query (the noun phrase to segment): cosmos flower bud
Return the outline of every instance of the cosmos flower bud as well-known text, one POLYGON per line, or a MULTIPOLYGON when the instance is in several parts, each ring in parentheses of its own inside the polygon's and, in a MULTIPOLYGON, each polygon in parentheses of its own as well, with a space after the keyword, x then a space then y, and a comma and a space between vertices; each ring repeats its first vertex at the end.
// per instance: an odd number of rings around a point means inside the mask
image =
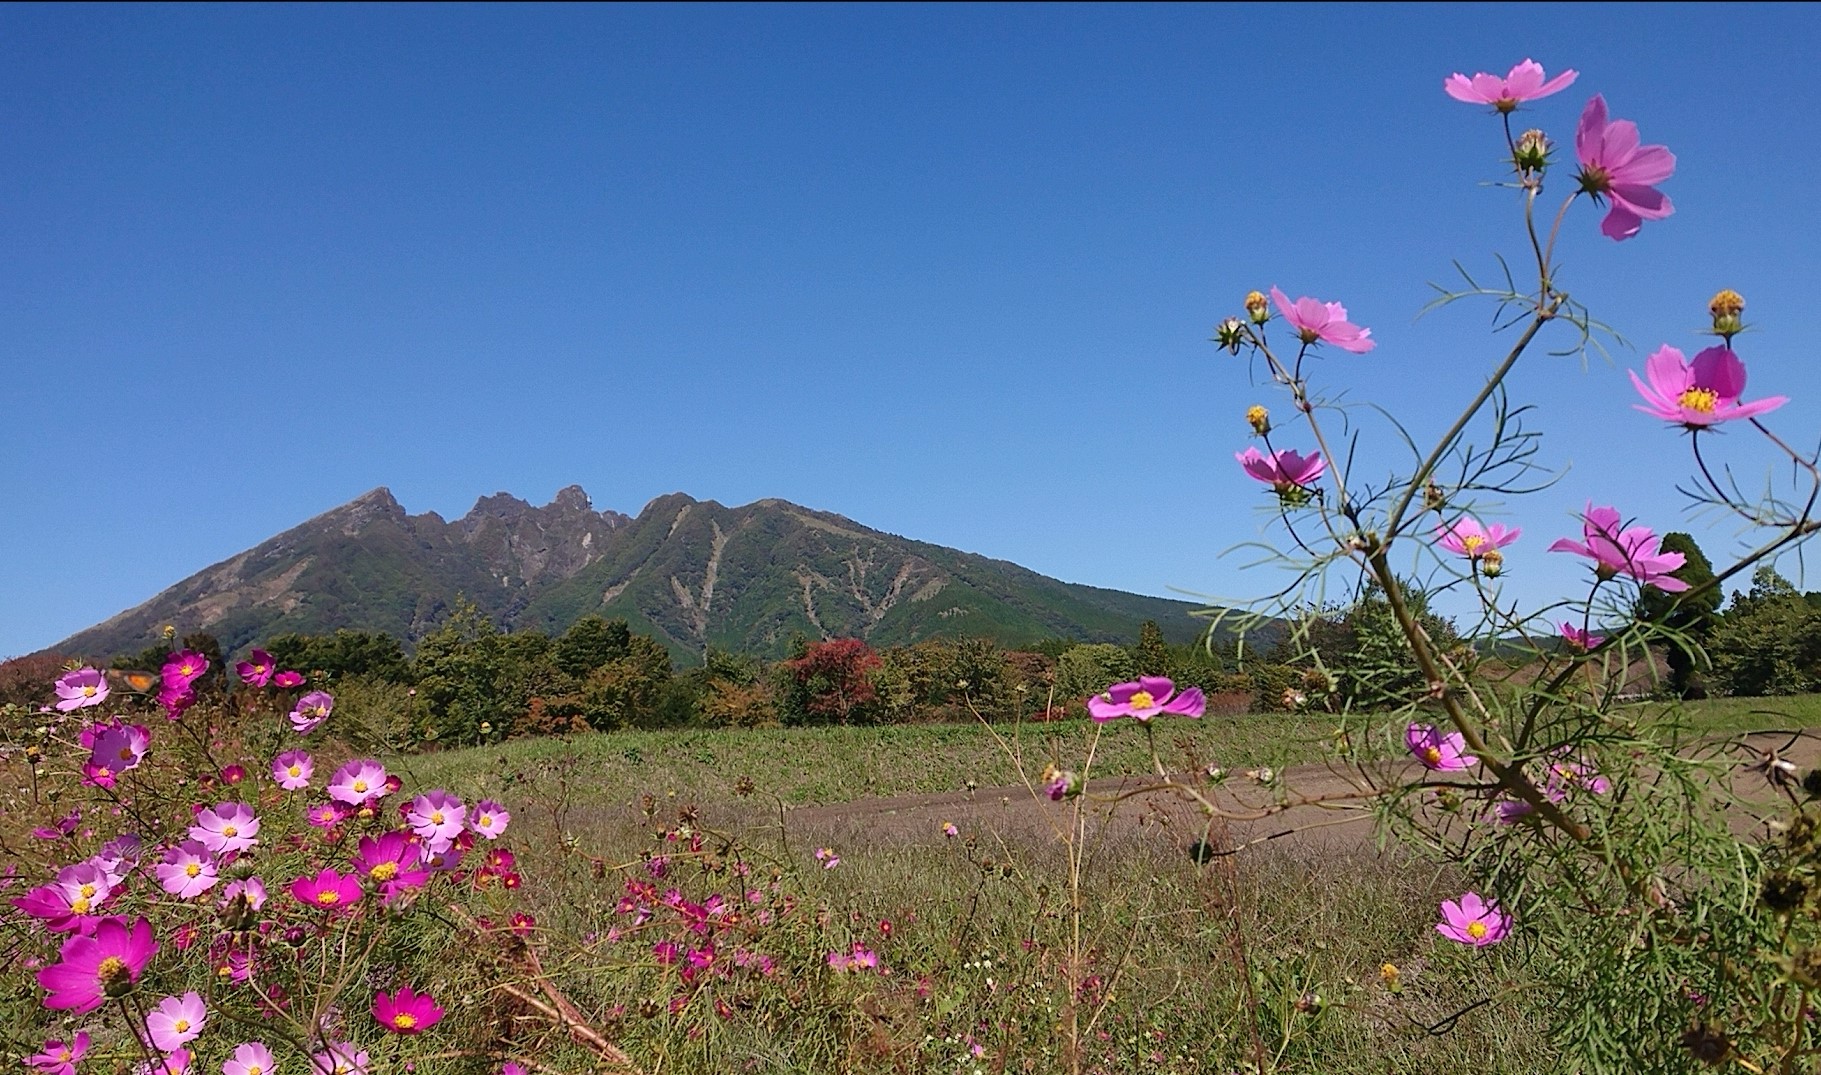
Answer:
POLYGON ((1513 162, 1519 172, 1528 175, 1540 175, 1545 171, 1549 163, 1548 156, 1554 145, 1541 130, 1533 129, 1524 132, 1517 140, 1514 146, 1513 162))
POLYGON ((1253 405, 1246 410, 1245 417, 1256 435, 1263 436, 1269 433, 1271 428, 1268 410, 1261 405, 1253 405))
POLYGON ((1430 510, 1439 510, 1446 506, 1446 496, 1441 487, 1431 480, 1425 484, 1424 495, 1424 506, 1430 510))
POLYGON ((1730 289, 1721 289, 1709 303, 1709 311, 1713 320, 1713 333, 1729 339, 1743 329, 1742 314, 1745 304, 1743 297, 1737 292, 1730 289))
POLYGON ((1478 558, 1481 572, 1487 578, 1497 578, 1502 572, 1503 555, 1495 548, 1484 551, 1478 558))
POLYGON ((1237 318, 1229 317, 1216 326, 1216 335, 1213 339, 1219 347, 1236 356, 1245 340, 1245 327, 1243 322, 1237 318))
POLYGON ((1244 306, 1252 323, 1258 325, 1264 325, 1269 319, 1270 315, 1268 301, 1265 295, 1255 290, 1247 294, 1244 301, 1244 306))

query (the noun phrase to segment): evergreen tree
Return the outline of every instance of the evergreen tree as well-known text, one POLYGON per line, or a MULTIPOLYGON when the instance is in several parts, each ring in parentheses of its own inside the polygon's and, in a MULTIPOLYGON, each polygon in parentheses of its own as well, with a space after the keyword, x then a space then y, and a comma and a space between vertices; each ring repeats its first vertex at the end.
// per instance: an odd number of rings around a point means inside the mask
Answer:
POLYGON ((1712 585, 1715 576, 1710 562, 1691 535, 1683 532, 1673 532, 1663 535, 1660 548, 1664 552, 1681 552, 1685 558, 1684 565, 1670 575, 1688 584, 1690 590, 1672 595, 1654 586, 1644 587, 1635 612, 1639 619, 1659 626, 1668 631, 1666 661, 1670 670, 1671 687, 1679 697, 1686 699, 1705 697, 1706 691, 1697 674, 1697 668, 1707 660, 1703 645, 1712 632, 1724 595, 1718 585, 1712 585))

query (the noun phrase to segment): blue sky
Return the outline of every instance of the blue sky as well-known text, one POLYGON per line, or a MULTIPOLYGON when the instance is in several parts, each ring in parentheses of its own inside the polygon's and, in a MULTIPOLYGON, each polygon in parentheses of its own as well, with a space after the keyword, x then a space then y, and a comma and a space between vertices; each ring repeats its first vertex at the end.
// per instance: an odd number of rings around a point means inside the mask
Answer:
MULTIPOLYGON (((1521 248, 1512 194, 1482 183, 1501 177, 1496 120, 1440 92, 1449 72, 1503 71, 1527 56, 1581 80, 1523 116, 1571 150, 1575 117, 1594 91, 1678 156, 1673 216, 1622 245, 1600 237, 1590 205, 1571 212, 1562 241, 1565 285, 1635 345, 1610 364, 1536 355, 1514 379, 1564 480, 1496 517, 1526 528, 1508 560, 1507 596, 1549 602, 1583 587, 1584 568, 1544 549, 1591 496, 1661 530, 1692 529, 1716 561, 1742 540, 1731 525, 1688 516, 1673 486, 1692 472, 1682 438, 1637 412, 1624 371, 1664 341, 1695 352, 1708 296, 1727 285, 1748 297, 1750 393, 1792 396, 1772 424, 1805 447, 1821 424, 1809 315, 1818 265, 1821 85, 1807 76, 1821 15, 1810 6, 1732 7, 1694 19, 1668 9, 1594 6, 876 7, 0 7, 0 479, 10 524, 0 531, 0 655, 38 649, 373 486, 388 485, 408 509, 456 516, 501 489, 541 504, 571 482, 628 514, 671 490, 732 504, 779 496, 893 532, 1015 561, 1066 580, 1156 594, 1259 595, 1276 582, 1219 552, 1259 534, 1266 495, 1233 464, 1248 403, 1284 406, 1206 338, 1253 286, 1342 301, 1381 343, 1370 355, 1323 358, 1324 384, 1402 415, 1419 437, 1436 433, 1501 352, 1482 306, 1414 318, 1456 258, 1482 272, 1521 248)), ((1749 482, 1785 474, 1748 436, 1730 435, 1719 452, 1749 482)), ((1384 472, 1397 458, 1387 428, 1362 411, 1361 464, 1384 472)))

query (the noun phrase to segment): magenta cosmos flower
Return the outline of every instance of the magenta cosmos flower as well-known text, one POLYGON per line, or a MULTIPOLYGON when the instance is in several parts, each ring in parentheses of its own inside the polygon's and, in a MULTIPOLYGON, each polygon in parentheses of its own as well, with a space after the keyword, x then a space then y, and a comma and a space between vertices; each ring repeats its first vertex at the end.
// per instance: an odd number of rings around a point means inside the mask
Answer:
POLYGON ((381 992, 375 995, 372 1011, 376 1020, 393 1032, 403 1034, 415 1034, 434 1026, 445 1014, 428 994, 418 994, 408 987, 404 987, 391 994, 381 992))
POLYGON ((1590 630, 1579 628, 1570 622, 1560 623, 1560 631, 1563 638, 1572 648, 1583 651, 1587 651, 1596 648, 1605 641, 1605 636, 1594 635, 1590 630))
POLYGON ((88 1032, 78 1032, 69 1041, 55 1040, 46 1041, 41 1052, 26 1058, 25 1065, 44 1075, 75 1075, 76 1065, 88 1050, 91 1040, 88 1032))
POLYGON ((1271 485, 1281 493, 1308 486, 1317 480, 1325 471, 1325 462, 1318 451, 1305 458, 1294 450, 1274 451, 1267 456, 1253 446, 1235 456, 1249 476, 1271 485))
POLYGON ((1497 522, 1484 527, 1471 517, 1464 517, 1454 524, 1439 526, 1436 532, 1439 544, 1448 551, 1473 559, 1481 558, 1491 549, 1504 547, 1517 540, 1521 533, 1521 528, 1507 528, 1497 522))
POLYGON ((367 1075, 370 1058, 369 1053, 348 1042, 335 1042, 325 1050, 311 1055, 311 1068, 313 1075, 367 1075))
POLYGON ((107 789, 114 786, 115 779, 121 774, 138 766, 149 749, 150 730, 140 725, 124 725, 116 722, 101 728, 93 740, 90 758, 84 767, 84 781, 107 789))
POLYGON ((1601 226, 1602 233, 1615 240, 1625 240, 1637 234, 1643 221, 1664 219, 1674 211, 1669 199, 1654 187, 1674 174, 1676 158, 1664 145, 1641 145, 1636 124, 1627 120, 1609 121, 1604 96, 1597 95, 1586 105, 1576 133, 1576 153, 1581 165, 1580 182, 1582 191, 1609 202, 1610 208, 1601 226))
POLYGON ((55 687, 59 700, 54 707, 59 711, 66 712, 102 704, 108 698, 109 688, 105 676, 94 668, 87 667, 65 673, 56 682, 55 687))
POLYGON ((355 875, 343 875, 332 869, 325 869, 314 877, 300 877, 292 883, 289 890, 295 899, 308 906, 331 910, 349 906, 359 901, 362 894, 359 878, 355 875))
POLYGON ((1412 723, 1406 730, 1406 744, 1416 759, 1428 769, 1438 771, 1454 771, 1466 769, 1478 762, 1477 757, 1464 754, 1466 747, 1464 737, 1459 731, 1444 735, 1436 728, 1428 724, 1412 723))
POLYGON ((489 840, 496 839, 505 832, 511 819, 511 814, 498 802, 491 800, 482 800, 474 809, 468 820, 468 825, 471 831, 489 840))
POLYGON ((1087 707, 1095 722, 1103 722, 1128 715, 1144 723, 1161 712, 1199 718, 1205 710, 1205 699, 1200 689, 1191 687, 1176 696, 1173 681, 1163 677, 1141 677, 1138 681, 1112 685, 1106 691, 1087 699, 1087 707))
POLYGON ((148 920, 140 918, 130 927, 120 917, 101 920, 92 936, 77 936, 65 941, 60 950, 58 963, 40 970, 37 975, 38 982, 48 993, 43 1005, 52 1009, 68 1009, 78 1015, 93 1011, 109 998, 123 996, 132 990, 158 947, 148 920))
POLYGON ((436 789, 412 799, 405 814, 405 821, 433 853, 447 849, 465 829, 467 807, 461 800, 443 789, 436 789))
POLYGON ((377 798, 387 793, 387 775, 383 767, 376 761, 368 759, 355 759, 346 763, 335 772, 326 791, 332 799, 353 806, 359 806, 371 798, 377 798))
POLYGON ((266 687, 271 681, 276 671, 275 664, 270 654, 263 650, 256 648, 250 652, 248 660, 237 663, 235 667, 236 674, 242 682, 250 686, 260 688, 266 687))
POLYGON ((196 651, 186 650, 171 655, 161 670, 163 683, 166 687, 180 690, 189 688, 209 670, 210 663, 204 655, 196 651))
POLYGON ((1467 103, 1492 105, 1499 113, 1512 113, 1520 103, 1553 95, 1571 85, 1579 75, 1572 68, 1546 81, 1544 68, 1529 58, 1514 66, 1504 78, 1485 72, 1480 72, 1471 77, 1456 72, 1443 81, 1445 92, 1454 99, 1467 103))
POLYGON ((243 803, 227 802, 203 811, 196 816, 196 823, 189 828, 188 835, 217 856, 251 849, 258 843, 259 821, 250 808, 243 803))
POLYGON ((180 997, 172 996, 164 998, 146 1017, 146 1025, 152 1044, 162 1052, 169 1053, 183 1046, 200 1035, 207 1020, 207 1008, 198 993, 191 991, 180 997))
POLYGON ((1648 405, 1633 405, 1636 410, 1694 429, 1714 425, 1727 420, 1747 418, 1776 409, 1788 401, 1786 396, 1775 396, 1748 403, 1739 402, 1747 380, 1745 366, 1732 350, 1723 346, 1710 347, 1698 353, 1690 364, 1680 350, 1666 344, 1648 358, 1646 368, 1647 385, 1635 372, 1627 371, 1634 385, 1648 405))
POLYGON ((313 762, 311 756, 303 751, 290 751, 278 755, 273 762, 272 775, 281 788, 288 791, 302 790, 308 787, 313 773, 313 762))
POLYGON ((360 840, 357 856, 351 862, 359 874, 375 884, 389 899, 402 889, 420 887, 428 883, 429 873, 424 867, 419 847, 405 832, 387 832, 378 838, 364 837, 360 840))
POLYGON ((1566 538, 1559 539, 1548 548, 1550 552, 1567 551, 1596 561, 1596 571, 1602 579, 1624 574, 1642 584, 1653 585, 1666 592, 1682 592, 1689 585, 1669 574, 1685 565, 1685 554, 1674 552, 1661 552, 1658 540, 1653 531, 1644 527, 1621 528, 1621 516, 1616 509, 1608 506, 1596 507, 1589 502, 1584 519, 1584 542, 1578 543, 1566 538))
POLYGON ((190 839, 170 848, 161 862, 154 867, 154 873, 165 891, 182 899, 189 899, 200 895, 216 885, 219 880, 217 868, 206 846, 201 841, 190 839))
POLYGON ((277 673, 273 678, 272 683, 276 687, 288 689, 300 686, 306 682, 306 678, 300 673, 294 670, 286 670, 277 673))
POLYGON ((299 698, 289 718, 294 729, 300 734, 308 734, 328 718, 334 708, 334 698, 326 691, 313 691, 299 698))
POLYGON ((1442 922, 1437 924, 1436 930, 1449 939, 1475 947, 1484 947, 1498 942, 1508 934, 1511 926, 1511 918, 1500 909, 1496 901, 1486 901, 1475 892, 1466 892, 1456 901, 1444 901, 1441 905, 1442 922))
POLYGON ((263 1042, 255 1041, 240 1044, 235 1048, 232 1058, 222 1063, 223 1075, 271 1075, 275 1065, 275 1060, 269 1049, 263 1042))
POLYGON ((1282 291, 1273 286, 1270 293, 1279 313, 1291 324, 1302 343, 1326 342, 1353 353, 1365 353, 1377 346, 1370 338, 1370 330, 1349 323, 1347 309, 1339 303, 1321 301, 1310 297, 1299 297, 1293 304, 1282 291))

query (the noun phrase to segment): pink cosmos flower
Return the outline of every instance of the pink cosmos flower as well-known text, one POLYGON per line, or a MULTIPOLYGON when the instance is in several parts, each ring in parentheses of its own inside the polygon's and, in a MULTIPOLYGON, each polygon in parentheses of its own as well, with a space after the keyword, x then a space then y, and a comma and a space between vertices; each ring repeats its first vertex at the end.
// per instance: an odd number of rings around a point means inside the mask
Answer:
POLYGON ((837 868, 841 861, 840 857, 832 848, 820 847, 814 853, 815 859, 820 862, 825 870, 831 870, 837 868))
POLYGON ((256 647, 250 652, 248 660, 236 663, 235 673, 244 684, 258 688, 264 688, 269 684, 276 671, 274 662, 270 654, 256 647))
POLYGON ((302 686, 306 680, 302 674, 294 670, 286 670, 277 673, 272 680, 272 685, 281 688, 288 689, 302 686))
POLYGON ((157 694, 156 699, 166 711, 167 720, 177 720, 196 700, 195 693, 185 684, 174 685, 166 682, 157 694))
POLYGON ((495 801, 483 800, 475 808, 467 823, 471 831, 489 840, 496 839, 504 833, 511 819, 511 814, 495 801))
POLYGON ((289 791, 301 790, 308 787, 313 773, 313 761, 309 754, 299 749, 279 754, 272 764, 272 775, 282 789, 289 791))
POLYGON ((1701 350, 1689 364, 1680 350, 1666 344, 1647 359, 1646 373, 1648 385, 1633 372, 1628 371, 1631 381, 1647 403, 1633 408, 1694 430, 1729 420, 1747 418, 1774 410, 1788 401, 1788 396, 1775 396, 1749 403, 1739 402, 1746 383, 1745 366, 1732 350, 1722 345, 1701 350))
POLYGON ((951 822, 945 822, 941 828, 945 836, 952 839, 959 836, 959 829, 951 822))
POLYGON ((1585 630, 1577 627, 1570 622, 1563 622, 1560 626, 1561 635, 1570 647, 1583 651, 1587 651, 1596 648, 1606 640, 1604 636, 1592 634, 1590 630, 1585 630))
POLYGON ((420 887, 428 882, 429 872, 424 868, 419 846, 403 832, 387 832, 378 838, 364 837, 360 840, 358 854, 351 862, 359 874, 380 888, 388 900, 402 889, 420 887))
POLYGON ((312 1075, 368 1075, 368 1068, 371 1060, 368 1052, 351 1043, 337 1042, 331 1044, 328 1049, 311 1055, 312 1075))
POLYGON ((182 899, 194 898, 214 887, 219 881, 217 869, 206 846, 198 840, 190 839, 170 848, 163 859, 153 870, 165 891, 182 899))
POLYGON ((1369 338, 1371 330, 1350 324, 1346 307, 1338 303, 1326 303, 1310 297, 1299 297, 1293 304, 1282 291, 1273 286, 1270 293, 1279 312, 1291 325, 1303 344, 1326 342, 1353 353, 1366 353, 1377 345, 1369 338))
POLYGON ((1280 494, 1309 486, 1325 472, 1325 462, 1318 451, 1305 458, 1294 450, 1274 451, 1267 456, 1254 447, 1249 447, 1235 456, 1249 476, 1273 486, 1280 494))
POLYGON ((1579 543, 1566 538, 1556 540, 1547 551, 1566 551, 1594 560, 1599 578, 1610 578, 1623 573, 1641 584, 1653 585, 1665 592, 1680 592, 1688 589, 1688 584, 1669 574, 1685 565, 1685 555, 1677 552, 1662 552, 1654 532, 1644 527, 1621 528, 1621 516, 1616 509, 1608 506, 1596 507, 1589 502, 1584 517, 1584 541, 1579 543))
POLYGON ((232 1058, 222 1064, 223 1075, 271 1075, 276 1062, 269 1048, 262 1042, 254 1041, 240 1044, 235 1048, 232 1058))
POLYGON ((220 775, 223 783, 231 786, 238 785, 246 779, 246 771, 244 767, 238 764, 230 764, 223 768, 220 775))
POLYGON ((67 712, 104 703, 109 693, 109 686, 104 675, 91 666, 64 673, 56 682, 55 687, 59 700, 54 706, 58 711, 67 712))
POLYGON ((1517 540, 1521 533, 1521 528, 1513 527, 1507 528, 1496 522, 1485 527, 1470 517, 1464 517, 1451 525, 1445 524, 1437 528, 1436 533, 1440 545, 1448 551, 1473 559, 1482 558, 1489 549, 1505 547, 1517 540))
POLYGON ((136 1075, 190 1075, 194 1057, 190 1050, 181 1048, 148 1062, 142 1062, 134 1068, 136 1075))
POLYGON ((355 759, 346 763, 335 772, 326 791, 332 799, 353 806, 359 806, 371 798, 377 798, 387 793, 387 776, 382 764, 369 759, 355 759))
POLYGON ((376 1020, 388 1029, 398 1034, 416 1034, 428 1029, 439 1021, 445 1013, 428 994, 415 994, 410 987, 404 987, 391 994, 380 992, 374 998, 372 1012, 376 1020))
POLYGON ((1460 943, 1476 947, 1484 947, 1498 942, 1508 935, 1512 922, 1511 917, 1500 909, 1496 901, 1487 901, 1474 892, 1466 892, 1456 901, 1444 901, 1441 905, 1442 922, 1435 927, 1443 936, 1460 943))
POLYGON ((169 1053, 183 1046, 200 1035, 207 1020, 207 1009, 199 994, 193 991, 185 993, 182 997, 170 996, 163 999, 146 1017, 146 1025, 152 1044, 162 1052, 169 1053))
POLYGON ((232 881, 225 886, 222 893, 222 906, 228 906, 238 897, 244 897, 248 906, 255 912, 261 909, 265 904, 268 894, 262 880, 256 876, 243 880, 232 881))
POLYGON ((1492 105, 1499 113, 1511 113, 1522 102, 1539 99, 1555 94, 1571 85, 1579 75, 1572 68, 1545 82, 1545 70, 1529 58, 1512 68, 1504 79, 1483 71, 1470 78, 1458 72, 1443 81, 1445 92, 1454 99, 1467 103, 1492 105))
POLYGON ((1411 723, 1406 730, 1406 744, 1413 755, 1428 769, 1438 771, 1454 771, 1467 769, 1478 762, 1477 757, 1464 754, 1466 747, 1464 737, 1459 731, 1444 735, 1436 728, 1428 724, 1411 723))
POLYGON ((326 691, 313 691, 299 698, 289 718, 294 729, 300 734, 308 734, 328 718, 334 707, 334 698, 326 691))
POLYGON ((501 1069, 500 1075, 529 1075, 523 1066, 511 1061, 507 1061, 503 1065, 501 1069))
POLYGON ((126 725, 116 721, 104 727, 94 736, 90 759, 84 764, 84 782, 105 788, 113 787, 118 776, 138 766, 149 749, 149 730, 142 725, 126 725))
POLYGON ((198 652, 188 650, 172 654, 160 671, 164 685, 171 688, 188 689, 209 670, 210 663, 204 655, 198 652))
POLYGON ((467 808, 461 800, 443 789, 436 789, 412 799, 404 818, 415 834, 435 853, 448 848, 464 830, 467 808))
POLYGON ((236 802, 219 804, 198 814, 188 833, 191 839, 201 842, 212 854, 223 855, 248 850, 257 844, 260 822, 247 805, 236 802))
POLYGON ((1588 102, 1576 132, 1576 152, 1581 165, 1581 191, 1609 201, 1611 206, 1601 226, 1602 233, 1617 241, 1637 235, 1643 221, 1664 219, 1674 211, 1669 199, 1654 187, 1673 174, 1677 158, 1662 145, 1641 145, 1635 122, 1622 120, 1609 122, 1604 96, 1597 95, 1588 102))
POLYGON ((27 1066, 44 1075, 75 1075, 77 1062, 83 1057, 90 1045, 90 1035, 86 1032, 78 1032, 67 1043, 61 1040, 50 1040, 45 1042, 43 1051, 24 1060, 27 1066))
POLYGON ((325 869, 314 877, 300 877, 293 882, 289 889, 294 898, 305 905, 322 909, 334 910, 347 907, 359 901, 362 895, 359 879, 355 874, 343 875, 332 869, 325 869))
POLYGON ((1087 699, 1087 707, 1095 722, 1103 722, 1128 715, 1145 723, 1160 712, 1199 718, 1205 712, 1205 700, 1201 689, 1192 687, 1176 696, 1174 682, 1163 677, 1142 677, 1136 682, 1113 684, 1105 692, 1087 699))
POLYGON ((126 995, 135 986, 150 959, 159 950, 149 922, 141 917, 130 927, 120 917, 101 920, 92 936, 74 936, 62 944, 58 962, 37 972, 37 981, 48 993, 43 1005, 52 1009, 67 1009, 80 1016, 101 1006, 105 999, 126 995))
POLYGON ((306 811, 306 818, 312 826, 324 829, 333 828, 348 816, 352 809, 333 802, 315 804, 306 811))

